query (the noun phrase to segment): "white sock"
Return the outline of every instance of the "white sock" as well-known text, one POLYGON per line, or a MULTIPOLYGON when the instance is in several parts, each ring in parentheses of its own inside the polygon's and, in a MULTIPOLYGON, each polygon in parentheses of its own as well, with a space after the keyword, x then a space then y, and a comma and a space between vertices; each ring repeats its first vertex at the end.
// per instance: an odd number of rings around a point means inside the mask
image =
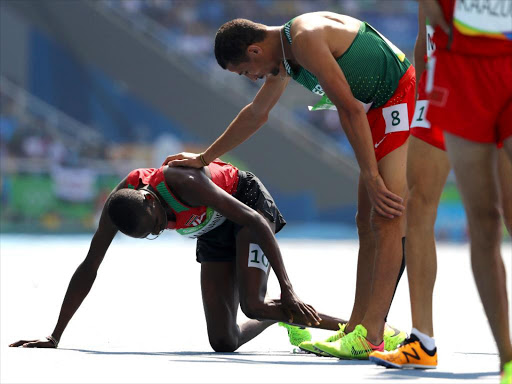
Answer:
POLYGON ((412 328, 411 334, 414 334, 420 341, 423 345, 424 347, 430 351, 434 350, 436 346, 435 343, 435 339, 421 332, 415 328, 412 328))

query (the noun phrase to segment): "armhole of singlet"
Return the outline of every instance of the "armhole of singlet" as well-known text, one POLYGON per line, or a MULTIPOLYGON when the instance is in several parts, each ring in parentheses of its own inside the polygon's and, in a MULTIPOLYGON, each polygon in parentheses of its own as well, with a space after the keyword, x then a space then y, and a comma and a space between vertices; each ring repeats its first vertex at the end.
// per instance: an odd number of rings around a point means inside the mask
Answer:
POLYGON ((357 33, 354 39, 350 45, 343 54, 336 58, 336 60, 340 65, 339 60, 340 60, 348 53, 355 44, 359 37, 361 35, 367 30, 366 26, 368 25, 371 29, 371 26, 365 22, 364 21, 360 21, 360 25, 357 33))
POLYGON ((294 18, 290 20, 284 25, 284 32, 286 39, 290 46, 292 44, 291 29, 293 22, 296 19, 294 18), (288 34, 287 32, 288 29, 288 34))

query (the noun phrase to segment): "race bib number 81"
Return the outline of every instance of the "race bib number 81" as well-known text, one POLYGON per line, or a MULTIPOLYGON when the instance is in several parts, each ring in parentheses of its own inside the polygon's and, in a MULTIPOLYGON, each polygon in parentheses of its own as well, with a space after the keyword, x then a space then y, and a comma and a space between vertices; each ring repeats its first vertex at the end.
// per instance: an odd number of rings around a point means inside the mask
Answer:
POLYGON ((386 124, 385 134, 402 131, 408 131, 409 129, 408 111, 406 103, 402 103, 385 108, 382 109, 382 113, 386 124))

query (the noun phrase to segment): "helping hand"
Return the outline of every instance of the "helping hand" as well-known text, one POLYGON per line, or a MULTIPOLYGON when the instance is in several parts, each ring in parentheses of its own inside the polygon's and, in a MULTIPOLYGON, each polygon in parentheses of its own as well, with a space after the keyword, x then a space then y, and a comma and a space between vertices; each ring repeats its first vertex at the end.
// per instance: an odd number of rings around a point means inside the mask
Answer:
POLYGON ((185 152, 180 152, 182 153, 167 156, 166 160, 162 164, 162 166, 166 165, 171 166, 194 167, 192 168, 202 168, 204 165, 200 158, 200 154, 191 153, 185 152))
POLYGON ((303 303, 291 289, 290 291, 284 292, 281 293, 281 298, 279 301, 285 314, 287 315, 288 319, 288 323, 292 323, 305 325, 310 326, 313 324, 315 325, 319 325, 321 320, 322 320, 315 309, 311 305, 303 303))

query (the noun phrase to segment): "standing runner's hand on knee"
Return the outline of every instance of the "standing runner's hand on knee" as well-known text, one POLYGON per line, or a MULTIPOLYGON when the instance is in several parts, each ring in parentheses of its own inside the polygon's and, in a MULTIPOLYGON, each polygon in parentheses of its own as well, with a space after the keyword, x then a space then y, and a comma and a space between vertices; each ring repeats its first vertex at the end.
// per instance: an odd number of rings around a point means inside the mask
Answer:
POLYGON ((390 218, 401 216, 405 208, 402 204, 404 199, 388 190, 380 174, 377 175, 365 180, 365 184, 368 192, 369 197, 376 212, 381 215, 390 218))

